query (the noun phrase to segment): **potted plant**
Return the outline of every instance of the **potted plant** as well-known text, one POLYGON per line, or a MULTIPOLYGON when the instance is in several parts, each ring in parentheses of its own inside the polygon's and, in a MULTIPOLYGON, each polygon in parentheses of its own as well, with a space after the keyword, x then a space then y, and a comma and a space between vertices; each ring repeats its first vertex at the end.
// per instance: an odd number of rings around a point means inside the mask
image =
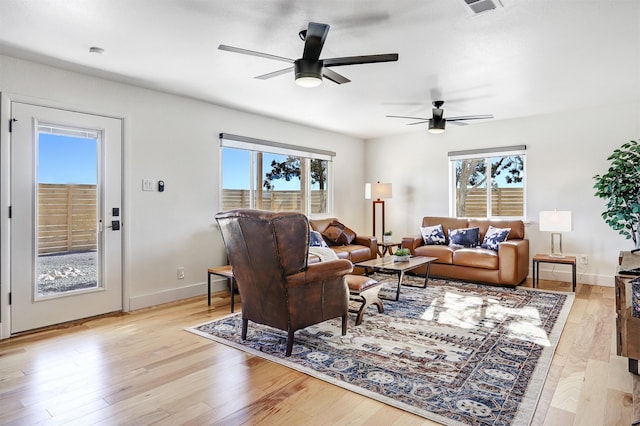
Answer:
POLYGON ((394 254, 394 262, 402 262, 409 261, 410 259, 410 250, 407 248, 401 248, 397 250, 396 250, 394 254))
POLYGON ((392 241, 392 231, 384 231, 383 234, 383 243, 388 244, 390 244, 392 241))
POLYGON ((614 151, 607 159, 612 164, 606 174, 593 176, 596 181, 594 187, 596 191, 595 195, 606 200, 606 209, 601 215, 608 225, 622 235, 634 241, 635 249, 631 252, 640 251, 640 146, 637 141, 632 140, 614 151))

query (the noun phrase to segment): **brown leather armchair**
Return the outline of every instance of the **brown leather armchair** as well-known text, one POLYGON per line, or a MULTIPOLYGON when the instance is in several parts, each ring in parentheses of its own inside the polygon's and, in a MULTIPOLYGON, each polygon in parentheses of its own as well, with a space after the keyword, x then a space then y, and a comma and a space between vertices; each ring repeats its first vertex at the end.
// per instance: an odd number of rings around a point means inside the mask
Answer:
POLYGON ((342 259, 308 265, 309 225, 307 218, 302 214, 290 212, 277 213, 250 209, 240 209, 216 214, 216 219, 220 227, 229 259, 242 300, 242 340, 246 339, 248 320, 287 331, 286 357, 291 355, 295 331, 332 318, 342 317, 342 335, 346 335, 347 327, 349 291, 344 277, 353 270, 351 262, 342 259))

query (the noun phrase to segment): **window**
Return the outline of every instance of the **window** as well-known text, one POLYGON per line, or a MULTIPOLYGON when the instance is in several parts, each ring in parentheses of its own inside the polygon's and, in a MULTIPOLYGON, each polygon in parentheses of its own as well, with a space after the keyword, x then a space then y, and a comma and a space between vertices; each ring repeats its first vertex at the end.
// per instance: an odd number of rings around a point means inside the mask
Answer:
POLYGON ((524 217, 526 202, 525 183, 526 149, 525 145, 499 148, 451 152, 449 153, 450 169, 450 185, 451 189, 450 200, 450 212, 453 217, 524 217))
POLYGON ((221 209, 252 208, 276 211, 296 211, 309 215, 330 213, 330 164, 335 153, 327 151, 272 142, 222 133, 220 134, 222 182, 221 209))

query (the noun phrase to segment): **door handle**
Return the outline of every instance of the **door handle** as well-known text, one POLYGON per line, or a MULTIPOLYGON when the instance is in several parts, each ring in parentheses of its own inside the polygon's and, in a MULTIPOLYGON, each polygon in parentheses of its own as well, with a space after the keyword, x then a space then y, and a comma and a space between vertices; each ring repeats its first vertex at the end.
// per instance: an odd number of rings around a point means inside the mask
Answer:
POLYGON ((111 230, 116 231, 120 230, 120 221, 118 220, 113 220, 112 222, 111 220, 111 225, 110 225, 106 227, 113 229, 111 230))

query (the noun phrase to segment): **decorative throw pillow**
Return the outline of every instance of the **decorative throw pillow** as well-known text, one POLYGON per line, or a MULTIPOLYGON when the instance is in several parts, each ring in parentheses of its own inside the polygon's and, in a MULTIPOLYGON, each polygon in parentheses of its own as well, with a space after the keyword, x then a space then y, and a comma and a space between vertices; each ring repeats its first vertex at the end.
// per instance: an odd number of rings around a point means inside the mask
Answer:
POLYGON ((446 240, 443 229, 442 224, 437 224, 439 225, 424 227, 420 227, 421 234, 425 245, 446 245, 446 240))
POLYGON ((496 228, 492 226, 489 226, 483 241, 481 245, 482 248, 498 251, 498 244, 506 240, 511 229, 512 228, 496 228))
POLYGON ((330 245, 338 245, 338 240, 342 234, 344 226, 339 226, 342 224, 335 224, 333 221, 322 233, 322 235, 330 245))
POLYGON ((341 235, 338 240, 339 245, 340 244, 345 245, 351 244, 351 243, 356 237, 356 233, 345 225, 341 235))
POLYGON ((449 245, 455 248, 464 247, 477 247, 479 240, 479 226, 474 228, 449 229, 449 245))
POLYGON ((323 238, 321 233, 317 231, 311 230, 310 231, 310 240, 309 238, 310 244, 309 242, 310 247, 328 247, 328 245, 323 238))

